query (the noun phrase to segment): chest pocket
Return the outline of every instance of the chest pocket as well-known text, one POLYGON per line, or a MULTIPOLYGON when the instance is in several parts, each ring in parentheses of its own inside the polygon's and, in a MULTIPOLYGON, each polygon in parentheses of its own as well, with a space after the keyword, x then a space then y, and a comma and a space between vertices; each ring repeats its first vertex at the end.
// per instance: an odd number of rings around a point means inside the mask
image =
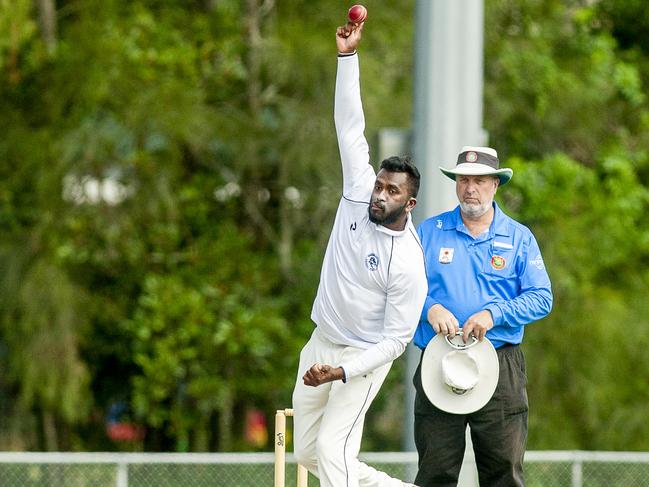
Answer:
POLYGON ((483 272, 489 276, 498 277, 505 279, 516 279, 516 274, 515 270, 516 264, 516 254, 513 249, 495 248, 491 246, 487 255, 487 259, 483 264, 483 272))

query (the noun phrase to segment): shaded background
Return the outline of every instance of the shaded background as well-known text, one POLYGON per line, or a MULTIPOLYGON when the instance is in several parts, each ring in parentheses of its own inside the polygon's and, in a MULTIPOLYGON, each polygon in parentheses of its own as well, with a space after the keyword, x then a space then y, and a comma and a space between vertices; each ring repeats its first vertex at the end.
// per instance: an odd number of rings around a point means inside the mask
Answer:
MULTIPOLYGON (((0 438, 2 450, 244 451, 269 449, 274 410, 289 405, 299 350, 312 329, 309 317, 325 246, 340 193, 341 176, 332 118, 335 59, 334 28, 344 21, 348 3, 328 0, 5 0, 0 2, 0 438)), ((529 449, 649 450, 649 424, 646 411, 649 394, 648 313, 649 259, 649 105, 645 88, 649 78, 649 12, 643 0, 485 0, 485 127, 504 164, 517 175, 498 197, 507 212, 533 229, 542 248, 556 296, 552 315, 528 328, 525 341, 531 406, 529 449)), ((368 139, 374 142, 381 127, 410 127, 412 114, 414 0, 366 0, 369 16, 360 53, 368 139)), ((400 450, 403 413, 403 359, 399 359, 367 418, 364 450, 400 450)), ((449 161, 417 161, 437 165, 449 161)))

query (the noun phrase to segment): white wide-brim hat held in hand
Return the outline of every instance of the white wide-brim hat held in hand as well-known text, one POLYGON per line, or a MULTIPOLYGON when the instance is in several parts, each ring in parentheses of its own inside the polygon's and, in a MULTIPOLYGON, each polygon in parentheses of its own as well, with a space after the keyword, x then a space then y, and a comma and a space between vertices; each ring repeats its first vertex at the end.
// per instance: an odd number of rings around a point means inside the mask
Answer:
POLYGON ((497 386, 499 374, 499 363, 497 354, 491 342, 485 337, 481 342, 472 337, 467 344, 463 342, 461 334, 451 339, 438 333, 429 343, 424 352, 421 365, 421 373, 422 387, 430 402, 439 409, 454 414, 466 414, 479 410, 490 400, 497 386))

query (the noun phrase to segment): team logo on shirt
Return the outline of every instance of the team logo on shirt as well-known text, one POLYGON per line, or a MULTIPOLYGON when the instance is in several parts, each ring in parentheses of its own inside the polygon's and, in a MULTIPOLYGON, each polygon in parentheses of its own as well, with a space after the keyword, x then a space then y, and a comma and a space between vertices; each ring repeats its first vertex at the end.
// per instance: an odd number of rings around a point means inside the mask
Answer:
POLYGON ((374 271, 378 269, 379 263, 379 259, 377 255, 373 253, 369 253, 365 259, 365 264, 367 268, 371 271, 374 271))
POLYGON ((498 270, 502 270, 506 265, 506 261, 502 256, 498 255, 494 255, 491 260, 491 264, 494 269, 498 270))
POLYGON ((442 247, 441 249, 440 247, 439 257, 438 259, 440 263, 445 264, 449 264, 452 262, 454 253, 454 248, 446 248, 442 247))

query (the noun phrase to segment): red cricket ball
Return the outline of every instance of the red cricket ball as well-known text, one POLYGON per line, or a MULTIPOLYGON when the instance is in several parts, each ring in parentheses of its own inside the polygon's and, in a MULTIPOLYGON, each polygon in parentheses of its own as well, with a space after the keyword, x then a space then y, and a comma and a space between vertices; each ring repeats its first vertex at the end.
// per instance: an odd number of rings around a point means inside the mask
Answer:
POLYGON ((348 19, 353 23, 360 23, 364 22, 367 18, 367 9, 362 5, 358 4, 352 6, 348 11, 348 19))

